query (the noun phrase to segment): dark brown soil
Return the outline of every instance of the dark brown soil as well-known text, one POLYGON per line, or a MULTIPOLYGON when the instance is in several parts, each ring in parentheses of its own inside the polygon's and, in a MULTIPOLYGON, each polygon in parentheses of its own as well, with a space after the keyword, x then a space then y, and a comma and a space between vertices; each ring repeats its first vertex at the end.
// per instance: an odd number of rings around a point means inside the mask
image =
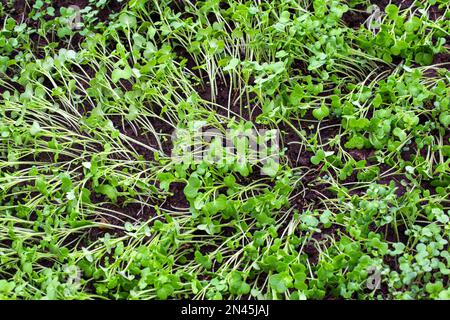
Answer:
POLYGON ((102 9, 99 10, 98 16, 99 20, 103 22, 107 22, 110 15, 113 14, 119 13, 124 7, 127 3, 129 1, 124 1, 120 2, 116 0, 110 0, 106 6, 102 9))
MULTIPOLYGON (((126 203, 124 198, 120 197, 119 196, 117 204, 111 204, 105 196, 93 193, 91 196, 92 203, 96 203, 103 209, 97 213, 112 211, 119 212, 120 214, 116 216, 109 216, 103 215, 101 222, 117 226, 123 226, 125 222, 129 222, 133 224, 137 221, 146 221, 159 215, 153 205, 157 205, 163 211, 170 211, 188 209, 189 205, 183 193, 184 184, 180 183, 172 183, 169 190, 172 195, 167 197, 165 200, 153 201, 152 205, 145 205, 137 203, 126 203)), ((118 229, 102 228, 97 227, 89 229, 88 238, 92 241, 101 237, 106 233, 120 235, 124 233, 124 232, 118 229)))
MULTIPOLYGON (((135 140, 142 144, 139 144, 131 142, 132 147, 137 151, 139 155, 143 156, 146 161, 153 161, 155 158, 152 151, 140 145, 143 144, 158 150, 159 148, 157 137, 152 133, 143 132, 136 127, 137 133, 132 127, 129 121, 120 116, 110 116, 107 118, 111 119, 114 125, 122 134, 135 140)), ((170 136, 175 129, 165 122, 151 119, 151 122, 156 132, 161 138, 163 135, 170 136)), ((171 155, 172 143, 170 139, 165 140, 161 139, 162 151, 164 155, 169 156, 171 155)))
MULTIPOLYGON (((445 12, 443 9, 439 9, 438 5, 434 5, 430 7, 429 14, 430 19, 434 20, 438 20, 439 18, 443 17, 443 16, 445 12)), ((444 18, 445 20, 445 17, 444 18)))
POLYGON ((355 29, 359 29, 360 26, 363 25, 366 20, 370 15, 365 9, 364 6, 360 5, 353 9, 355 10, 350 10, 345 13, 342 18, 345 24, 349 27, 355 29))
POLYGON ((329 228, 325 228, 321 229, 321 232, 317 232, 313 233, 312 237, 312 241, 308 241, 305 245, 303 249, 307 256, 310 263, 315 264, 319 261, 321 251, 319 250, 318 246, 322 247, 327 247, 327 242, 330 242, 331 239, 334 239, 334 241, 339 241, 343 232, 345 235, 345 231, 343 227, 337 225, 333 225, 329 228))
MULTIPOLYGON (((284 144, 283 147, 287 149, 286 153, 289 163, 290 167, 307 166, 311 166, 310 158, 314 155, 311 151, 305 150, 301 150, 301 143, 300 145, 298 134, 294 131, 290 125, 286 124, 282 124, 279 129, 282 133, 283 137, 282 142, 284 144)), ((292 124, 300 131, 300 123, 296 121, 292 121, 292 124)))
POLYGON ((441 67, 450 70, 450 53, 439 53, 434 56, 433 65, 439 64, 443 64, 442 65, 441 67))
POLYGON ((52 6, 56 9, 58 9, 62 7, 68 7, 72 5, 75 5, 81 8, 82 9, 86 7, 89 3, 89 1, 87 0, 55 0, 57 1, 53 1, 52 6))
MULTIPOLYGON (((237 89, 232 89, 232 93, 231 96, 229 95, 230 89, 228 84, 221 79, 217 79, 217 86, 218 92, 215 98, 215 103, 219 105, 215 110, 219 115, 230 118, 237 114, 247 121, 251 121, 257 125, 255 121, 258 115, 260 115, 262 111, 259 106, 255 106, 248 102, 245 96, 240 97, 241 101, 238 99, 241 92, 237 89), (230 103, 230 113, 228 110, 228 106, 230 103)), ((212 101, 211 94, 211 88, 209 83, 206 83, 206 85, 197 89, 201 98, 207 101, 212 101)), ((254 98, 254 94, 250 95, 250 99, 254 98)))
MULTIPOLYGON (((8 14, 12 17, 18 22, 21 22, 28 18, 27 17, 27 16, 31 9, 26 0, 18 0, 14 1, 13 7, 8 6, 8 0, 2 0, 1 2, 7 10, 8 9, 9 9, 8 14)), ((3 19, 0 19, 0 21, 3 25, 3 19)))
POLYGON ((175 208, 184 209, 189 209, 189 203, 186 198, 183 190, 186 184, 174 182, 170 186, 169 190, 173 195, 167 198, 164 202, 161 208, 171 210, 175 210, 175 208))
MULTIPOLYGON (((399 174, 397 175, 391 175, 391 176, 379 179, 378 182, 380 184, 389 185, 392 181, 395 185, 395 194, 399 197, 403 195, 407 190, 407 189, 402 183, 402 181, 409 181, 403 175, 399 174)), ((387 171, 391 168, 390 167, 384 164, 380 165, 381 170, 381 174, 387 171)))

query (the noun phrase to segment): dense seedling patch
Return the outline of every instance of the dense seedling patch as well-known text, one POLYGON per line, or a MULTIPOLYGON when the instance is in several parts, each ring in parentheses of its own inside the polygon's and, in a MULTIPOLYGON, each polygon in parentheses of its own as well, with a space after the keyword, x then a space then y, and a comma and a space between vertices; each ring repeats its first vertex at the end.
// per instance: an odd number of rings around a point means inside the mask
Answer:
POLYGON ((0 8, 0 299, 158 299, 181 298, 210 299, 449 299, 450 256, 448 251, 450 159, 450 68, 450 8, 447 1, 288 1, 101 1, 97 0, 45 1, 1 1, 0 8), (250 158, 250 140, 244 134, 256 133, 259 144, 278 134, 280 147, 270 144, 270 157, 249 162, 223 148, 230 140, 250 158), (200 129, 229 136, 222 141, 212 136, 199 144, 190 138, 200 129))

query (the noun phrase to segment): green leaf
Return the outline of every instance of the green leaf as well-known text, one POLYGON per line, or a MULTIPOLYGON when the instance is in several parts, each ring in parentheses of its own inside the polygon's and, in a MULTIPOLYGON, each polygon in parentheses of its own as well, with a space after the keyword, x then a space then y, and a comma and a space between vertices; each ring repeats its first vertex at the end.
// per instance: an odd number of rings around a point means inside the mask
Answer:
POLYGON ((399 255, 403 253, 406 247, 403 243, 399 242, 393 244, 394 250, 392 250, 390 251, 390 255, 399 255))
POLYGON ((32 264, 30 262, 26 262, 24 263, 22 268, 25 273, 30 274, 32 273, 33 269, 32 264))
POLYGON ((352 149, 363 149, 365 145, 365 138, 361 136, 357 135, 356 135, 346 142, 344 146, 347 148, 352 149))
POLYGON ((249 293, 250 291, 250 286, 246 283, 242 277, 241 273, 238 271, 232 271, 228 279, 229 289, 230 293, 234 294, 235 295, 245 295, 249 293))
POLYGON ((440 292, 444 289, 443 285, 441 281, 438 281, 434 283, 427 283, 425 287, 426 290, 429 294, 434 295, 439 295, 440 292))
POLYGON ((201 185, 201 180, 195 175, 191 175, 189 179, 188 180, 188 185, 189 185, 195 188, 199 188, 201 185))
POLYGON ((130 8, 134 8, 138 9, 142 8, 147 4, 147 0, 130 0, 129 2, 129 6, 130 8))
POLYGON ((450 288, 449 288, 445 290, 444 290, 439 293, 438 298, 440 300, 448 300, 446 301, 450 300, 450 288))
POLYGON ((324 59, 320 59, 317 57, 312 57, 309 62, 308 69, 308 71, 311 71, 317 69, 325 64, 327 60, 326 59, 326 55, 324 59))
POLYGON ((160 188, 165 191, 169 191, 170 185, 175 179, 175 178, 172 173, 159 173, 157 176, 157 178, 160 182, 160 188))
POLYGON ((236 161, 235 165, 234 166, 235 171, 239 172, 241 175, 245 177, 249 175, 250 173, 248 166, 246 162, 247 161, 236 161))
MULTIPOLYGON (((1 280, 0 281, 0 293, 5 293, 3 294, 8 295, 15 287, 15 283, 12 281, 8 282, 8 281, 3 279, 1 280)), ((1 298, 1 294, 0 296, 1 298)))
POLYGON ((446 128, 448 129, 450 125, 450 113, 448 112, 442 112, 439 116, 439 120, 442 125, 446 128))
POLYGON ((383 102, 383 100, 380 94, 377 94, 372 102, 373 106, 376 108, 378 108, 383 102))
POLYGON ((398 40, 390 49, 391 53, 394 55, 399 55, 401 54, 403 50, 407 50, 409 47, 407 42, 403 40, 398 40))
POLYGON ((327 10, 326 1, 324 0, 314 0, 313 2, 313 6, 315 14, 318 18, 324 17, 327 10))
POLYGON ((416 16, 412 16, 404 25, 405 30, 408 32, 413 32, 420 28, 422 21, 416 16))
POLYGON ((313 117, 320 121, 329 116, 330 112, 329 108, 325 105, 321 105, 321 107, 319 108, 314 109, 312 112, 313 117))
POLYGON ((212 261, 207 255, 203 255, 197 250, 196 252, 195 250, 195 255, 194 260, 207 270, 210 270, 212 266, 212 261))
POLYGON ((293 287, 293 280, 291 276, 286 272, 282 272, 284 273, 275 274, 270 276, 269 283, 269 284, 273 290, 274 289, 277 293, 283 293, 287 291, 288 289, 293 287))
POLYGON ((325 152, 322 150, 318 150, 314 156, 312 156, 310 160, 312 164, 317 165, 324 159, 325 159, 325 152))
POLYGON ((431 65, 433 61, 434 57, 432 53, 426 52, 418 52, 415 56, 415 61, 421 65, 424 66, 431 65))
POLYGON ((122 27, 132 28, 136 26, 137 22, 135 17, 133 15, 126 13, 122 13, 119 18, 119 23, 120 23, 122 27))
POLYGON ((269 159, 264 165, 262 169, 262 172, 267 175, 271 177, 275 177, 277 174, 280 168, 280 165, 272 159, 269 159))
POLYGON ((350 118, 348 124, 349 128, 358 130, 366 128, 369 126, 370 122, 368 119, 364 118, 357 119, 353 118, 350 118))
POLYGON ((135 120, 138 116, 139 115, 139 111, 137 107, 133 105, 132 104, 129 108, 128 114, 126 115, 126 119, 130 121, 131 121, 135 120))
POLYGON ((103 184, 105 185, 101 185, 95 188, 95 191, 106 196, 114 202, 117 202, 118 192, 116 188, 115 187, 108 184, 103 184))
POLYGON ((157 289, 156 293, 158 298, 162 300, 166 300, 167 298, 173 294, 174 290, 173 286, 169 284, 164 284, 163 286, 157 289))
POLYGON ((333 216, 331 211, 330 210, 326 210, 319 216, 320 221, 326 228, 331 226, 331 222, 330 220, 332 217, 333 216))
POLYGON ((393 135, 394 135, 399 138, 400 141, 402 142, 406 140, 407 136, 407 135, 404 130, 401 129, 397 127, 393 129, 393 135))
POLYGON ((30 134, 34 136, 38 134, 41 130, 41 128, 38 122, 37 121, 33 121, 33 123, 31 127, 30 128, 30 134))
POLYGON ((240 60, 236 58, 232 58, 229 62, 228 65, 223 68, 224 71, 228 71, 233 70, 239 65, 240 61, 240 60))
POLYGON ((128 66, 127 66, 123 69, 117 69, 113 70, 111 77, 113 83, 117 83, 120 79, 124 79, 127 80, 131 78, 132 74, 132 69, 128 66))
POLYGON ((319 225, 319 221, 317 218, 310 214, 304 214, 301 219, 304 224, 309 227, 313 227, 313 228, 318 226, 319 225))
POLYGON ((227 187, 232 188, 236 186, 236 179, 233 175, 229 175, 224 178, 224 183, 227 187))
POLYGON ((301 271, 294 274, 294 288, 298 290, 303 290, 301 291, 307 290, 308 287, 305 282, 306 280, 306 276, 305 272, 301 272, 301 271))
POLYGON ((390 19, 394 20, 397 16, 399 11, 399 8, 394 4, 388 4, 390 5, 386 6, 385 11, 390 19))
POLYGON ((44 195, 48 195, 47 184, 45 180, 44 179, 39 177, 39 178, 36 179, 35 184, 36 189, 44 195))
POLYGON ((226 209, 227 201, 227 197, 223 194, 218 197, 212 202, 215 213, 220 212, 226 209))
POLYGON ((66 193, 71 191, 73 189, 73 185, 70 176, 66 173, 61 173, 59 177, 60 177, 61 183, 61 190, 66 193))
POLYGON ((197 196, 198 192, 198 189, 193 187, 189 184, 184 187, 183 191, 185 195, 188 199, 193 199, 197 196))
POLYGON ((201 180, 195 175, 191 175, 191 176, 188 180, 188 182, 184 189, 184 193, 186 197, 190 199, 194 199, 197 196, 199 188, 200 188, 201 184, 201 180))

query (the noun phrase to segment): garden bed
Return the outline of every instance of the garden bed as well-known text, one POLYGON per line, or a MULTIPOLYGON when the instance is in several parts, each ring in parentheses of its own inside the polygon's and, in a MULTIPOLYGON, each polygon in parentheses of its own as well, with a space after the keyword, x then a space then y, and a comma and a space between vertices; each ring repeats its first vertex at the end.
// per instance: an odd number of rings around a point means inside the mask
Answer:
POLYGON ((183 299, 449 299, 450 258, 448 253, 450 158, 449 67, 450 7, 446 1, 336 1, 215 2, 211 1, 1 1, 0 96, 0 299, 183 299), (78 6, 81 26, 73 27, 77 10, 78 6), (231 142, 235 150, 223 149, 231 142), (259 150, 252 150, 253 138, 259 150))

